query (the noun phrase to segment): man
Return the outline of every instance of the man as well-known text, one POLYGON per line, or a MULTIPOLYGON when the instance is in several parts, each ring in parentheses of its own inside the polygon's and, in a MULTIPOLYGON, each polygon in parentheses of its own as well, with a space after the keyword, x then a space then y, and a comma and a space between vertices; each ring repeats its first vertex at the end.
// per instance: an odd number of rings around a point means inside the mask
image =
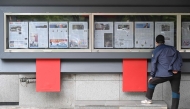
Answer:
POLYGON ((155 88, 157 84, 162 83, 168 81, 170 82, 172 90, 172 104, 171 109, 178 109, 180 94, 179 90, 180 90, 181 71, 182 61, 180 54, 174 47, 163 44, 165 43, 165 39, 163 35, 158 35, 156 38, 156 46, 157 46, 153 52, 151 62, 151 72, 150 74, 151 76, 148 81, 148 87, 146 95, 146 99, 140 102, 142 103, 151 104, 152 102, 152 98, 154 91, 155 88))
POLYGON ((149 24, 147 22, 146 25, 145 24, 144 28, 149 28, 149 24))

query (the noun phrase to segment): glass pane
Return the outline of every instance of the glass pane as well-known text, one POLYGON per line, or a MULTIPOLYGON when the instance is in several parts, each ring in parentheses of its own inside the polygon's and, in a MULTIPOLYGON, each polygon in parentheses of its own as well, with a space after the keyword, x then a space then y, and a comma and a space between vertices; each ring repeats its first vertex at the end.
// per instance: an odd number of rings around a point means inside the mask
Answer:
POLYGON ((165 38, 165 44, 167 45, 176 46, 176 16, 174 15, 94 15, 94 48, 97 49, 147 49, 151 49, 155 48, 155 38, 157 35, 162 34, 165 38))
POLYGON ((6 31, 6 48, 9 49, 88 49, 89 47, 89 15, 7 15, 6 18, 6 31))
POLYGON ((184 49, 190 48, 190 15, 182 15, 181 18, 181 22, 182 26, 181 29, 182 27, 181 33, 182 31, 181 36, 182 36, 181 41, 181 48, 184 49))

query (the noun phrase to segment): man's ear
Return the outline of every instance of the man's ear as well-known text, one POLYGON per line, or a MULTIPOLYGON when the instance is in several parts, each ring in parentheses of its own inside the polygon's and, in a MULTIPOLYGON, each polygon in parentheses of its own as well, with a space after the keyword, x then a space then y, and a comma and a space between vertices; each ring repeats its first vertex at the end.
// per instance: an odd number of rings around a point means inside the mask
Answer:
POLYGON ((157 41, 156 43, 155 41, 156 47, 158 45, 157 41))

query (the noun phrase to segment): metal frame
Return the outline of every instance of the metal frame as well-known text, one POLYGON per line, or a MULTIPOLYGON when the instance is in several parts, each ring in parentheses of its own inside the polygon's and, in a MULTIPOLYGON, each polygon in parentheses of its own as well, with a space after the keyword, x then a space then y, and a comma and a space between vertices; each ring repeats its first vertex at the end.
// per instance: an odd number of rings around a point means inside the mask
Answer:
POLYGON ((181 46, 181 40, 182 42, 181 38, 182 40, 181 27, 182 25, 181 20, 181 16, 184 15, 190 15, 190 13, 180 13, 179 16, 178 20, 180 21, 178 21, 179 25, 178 27, 180 28, 176 31, 179 31, 179 36, 180 36, 178 40, 179 48, 177 49, 181 52, 190 52, 190 48, 188 49, 189 48, 182 49, 181 46))
POLYGON ((177 27, 176 25, 177 36, 176 41, 177 39, 176 43, 177 41, 177 48, 180 52, 184 52, 180 50, 181 46, 181 15, 179 13, 177 16, 177 27))
POLYGON ((190 49, 181 49, 181 16, 184 15, 190 15, 190 13, 4 13, 4 52, 150 52, 154 49, 135 49, 137 48, 129 49, 124 48, 120 49, 94 49, 94 16, 97 15, 175 15, 177 19, 176 22, 177 22, 176 27, 176 32, 177 32, 176 36, 176 40, 177 46, 176 44, 177 49, 181 52, 190 52, 190 49), (6 46, 6 16, 9 15, 88 15, 89 17, 89 48, 87 49, 80 48, 78 49, 55 49, 51 48, 45 49, 7 49, 6 46))
POLYGON ((92 18, 91 13, 4 13, 4 52, 91 52, 91 31, 92 29, 91 30, 92 25, 91 20, 92 18), (45 49, 28 49, 30 48, 26 49, 7 49, 6 46, 7 42, 6 44, 6 30, 7 32, 6 25, 6 16, 9 15, 88 15, 89 17, 89 28, 88 32, 89 30, 88 35, 89 35, 88 38, 88 49, 81 48, 75 49, 69 49, 71 48, 63 49, 55 49, 51 48, 45 49))
MULTIPOLYGON (((135 49, 137 48, 129 49, 125 49, 127 48, 123 49, 122 48, 120 49, 94 49, 94 31, 92 31, 92 52, 150 52, 154 49, 145 49, 147 48, 143 49, 137 49, 139 48, 135 49)), ((175 15, 178 23, 178 17, 180 16, 179 13, 92 13, 92 24, 93 22, 92 30, 94 30, 94 16, 97 15, 175 15)), ((176 37, 177 40, 180 35, 178 34, 179 32, 177 31, 177 37, 176 35, 177 39, 176 37)), ((180 28, 178 26, 180 25, 177 23, 177 30, 180 28)), ((180 48, 178 47, 179 45, 177 41, 177 48, 180 48)))

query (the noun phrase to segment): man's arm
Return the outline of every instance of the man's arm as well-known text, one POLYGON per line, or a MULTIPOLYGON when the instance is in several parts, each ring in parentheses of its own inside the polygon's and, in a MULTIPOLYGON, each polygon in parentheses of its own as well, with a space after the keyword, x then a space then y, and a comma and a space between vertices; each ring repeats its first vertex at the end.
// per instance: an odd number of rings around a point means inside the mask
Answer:
POLYGON ((173 65, 175 64, 178 57, 178 52, 173 46, 173 51, 175 51, 175 53, 169 65, 169 66, 168 70, 172 71, 170 70, 177 70, 175 69, 174 69, 173 65))
POLYGON ((153 53, 153 56, 151 60, 151 74, 150 72, 151 77, 155 77, 155 73, 157 69, 157 64, 158 58, 159 54, 158 56, 159 53, 153 53))
MULTIPOLYGON (((178 50, 176 54, 177 54, 177 57, 173 64, 172 69, 173 71, 181 71, 181 67, 183 63, 182 58, 178 50)), ((176 72, 172 72, 174 73, 176 72)))

